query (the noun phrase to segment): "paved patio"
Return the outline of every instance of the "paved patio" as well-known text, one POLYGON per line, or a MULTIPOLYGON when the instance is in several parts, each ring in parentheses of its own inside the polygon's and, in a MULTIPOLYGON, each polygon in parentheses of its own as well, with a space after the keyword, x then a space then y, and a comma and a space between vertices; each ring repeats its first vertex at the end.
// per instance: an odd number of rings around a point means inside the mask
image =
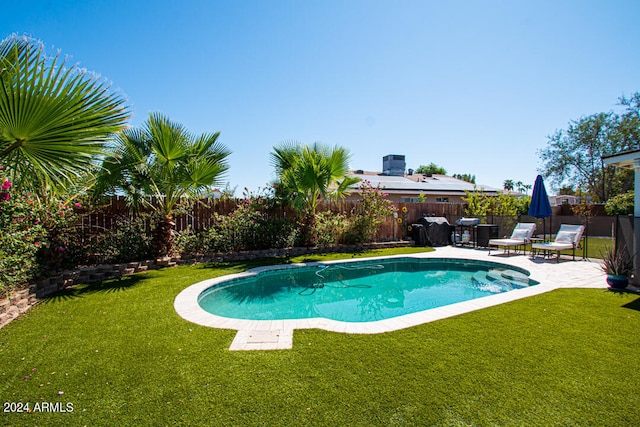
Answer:
MULTIPOLYGON (((315 328, 344 333, 363 334, 383 333, 406 328, 446 318, 561 288, 607 288, 606 277, 600 268, 600 260, 584 260, 577 257, 575 262, 565 255, 558 264, 555 259, 531 258, 527 255, 515 255, 507 256, 499 251, 492 251, 490 256, 487 250, 455 247, 441 247, 432 252, 409 255, 413 257, 438 258, 452 258, 498 262, 527 270, 531 273, 530 279, 537 281, 538 285, 520 289, 384 320, 369 322, 341 322, 323 318, 309 319, 266 321, 258 321, 224 318, 209 313, 200 308, 197 302, 198 294, 213 285, 233 277, 242 277, 245 273, 207 280, 188 287, 175 298, 174 306, 179 315, 185 319, 200 325, 218 328, 239 330, 229 350, 256 350, 291 349, 294 330, 315 328)), ((274 267, 262 267, 251 271, 265 270, 274 267)))

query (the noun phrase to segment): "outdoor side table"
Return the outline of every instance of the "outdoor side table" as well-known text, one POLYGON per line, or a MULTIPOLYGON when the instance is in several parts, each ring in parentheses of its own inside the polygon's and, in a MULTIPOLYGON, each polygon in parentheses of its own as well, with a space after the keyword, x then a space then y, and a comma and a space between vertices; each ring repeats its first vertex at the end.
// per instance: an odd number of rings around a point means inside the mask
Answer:
POLYGON ((489 247, 489 240, 494 239, 499 237, 499 228, 497 224, 478 224, 475 229, 476 239, 476 247, 489 247))
MULTIPOLYGON (((533 245, 535 243, 542 243, 546 240, 545 239, 537 237, 533 237, 529 239, 529 244, 533 245)), ((534 248, 532 246, 531 248, 530 255, 534 258, 536 253, 534 248)), ((526 254, 526 248, 525 250, 525 256, 526 254)))

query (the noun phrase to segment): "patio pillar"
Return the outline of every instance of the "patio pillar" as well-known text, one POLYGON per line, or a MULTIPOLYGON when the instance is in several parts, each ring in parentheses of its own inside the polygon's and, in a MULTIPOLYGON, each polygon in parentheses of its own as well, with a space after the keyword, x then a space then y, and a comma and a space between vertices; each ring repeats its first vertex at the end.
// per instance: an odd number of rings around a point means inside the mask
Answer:
POLYGON ((634 176, 634 224, 633 231, 634 229, 633 260, 633 269, 635 276, 631 280, 634 285, 640 284, 640 278, 637 270, 640 268, 640 158, 635 158, 633 162, 634 176))
POLYGON ((640 217, 640 159, 636 158, 633 163, 634 175, 634 217, 640 217))

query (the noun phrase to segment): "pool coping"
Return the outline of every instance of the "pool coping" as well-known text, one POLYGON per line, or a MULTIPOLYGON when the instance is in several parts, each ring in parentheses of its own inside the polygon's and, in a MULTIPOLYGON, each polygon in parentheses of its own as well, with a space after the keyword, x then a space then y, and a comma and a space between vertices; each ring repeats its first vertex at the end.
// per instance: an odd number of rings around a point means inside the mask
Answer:
POLYGON ((177 313, 186 320, 207 327, 239 330, 229 350, 260 350, 291 349, 293 344, 293 331, 297 329, 322 329, 335 332, 354 334, 374 334, 395 331, 493 306, 562 288, 607 288, 606 276, 600 268, 600 261, 563 259, 559 262, 539 257, 532 258, 527 255, 507 255, 494 251, 490 256, 487 250, 467 248, 441 247, 432 252, 345 260, 326 261, 310 263, 260 267, 240 273, 213 278, 191 285, 178 294, 174 301, 174 307, 177 313), (202 291, 218 283, 231 279, 256 274, 262 271, 311 265, 352 262, 390 258, 452 258, 468 260, 497 262, 530 271, 530 279, 537 281, 537 285, 524 288, 387 319, 369 322, 344 322, 321 318, 281 320, 249 320, 220 317, 204 311, 197 303, 198 297, 202 291))

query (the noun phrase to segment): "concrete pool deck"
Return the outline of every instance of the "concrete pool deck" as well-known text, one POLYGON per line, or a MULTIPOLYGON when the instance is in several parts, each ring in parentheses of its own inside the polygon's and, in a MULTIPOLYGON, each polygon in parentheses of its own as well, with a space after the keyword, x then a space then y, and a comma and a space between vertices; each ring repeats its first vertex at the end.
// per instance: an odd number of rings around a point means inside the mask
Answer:
MULTIPOLYGON (((453 258, 496 262, 524 269, 530 272, 530 279, 537 281, 537 285, 525 288, 383 320, 370 322, 342 322, 322 318, 266 321, 235 319, 220 317, 204 311, 196 302, 200 293, 211 286, 234 277, 241 277, 248 274, 243 273, 211 279, 192 285, 181 292, 174 301, 175 310, 184 319, 203 326, 225 329, 234 329, 238 332, 229 350, 260 350, 291 349, 293 344, 293 330, 298 329, 310 329, 314 328, 343 333, 360 334, 372 334, 394 331, 442 319, 562 288, 607 288, 606 276, 600 268, 600 260, 584 260, 577 257, 575 262, 565 255, 558 264, 555 259, 532 258, 527 255, 507 255, 494 251, 490 256, 487 250, 455 247, 441 247, 432 252, 394 256, 399 257, 434 258, 453 258)), ((271 266, 250 270, 253 272, 275 268, 271 266)), ((322 263, 344 262, 344 260, 322 263)))

